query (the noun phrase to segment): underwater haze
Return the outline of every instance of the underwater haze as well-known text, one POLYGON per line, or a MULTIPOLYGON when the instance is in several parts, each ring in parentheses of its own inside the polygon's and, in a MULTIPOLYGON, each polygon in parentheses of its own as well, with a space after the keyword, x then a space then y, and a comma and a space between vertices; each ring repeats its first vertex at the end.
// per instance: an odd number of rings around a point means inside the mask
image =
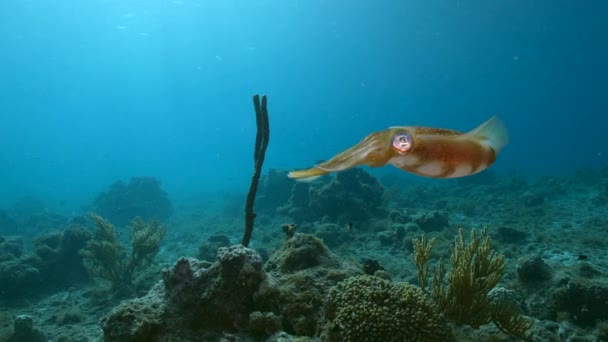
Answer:
POLYGON ((271 130, 266 168, 305 168, 361 140, 367 133, 397 125, 424 125, 468 131, 495 114, 501 117, 509 128, 510 142, 494 167, 527 175, 553 175, 606 165, 607 88, 608 32, 606 25, 608 5, 605 1, 316 1, 134 1, 69 1, 5 0, 0 5, 0 165, 0 198, 4 204, 24 195, 74 202, 89 200, 115 180, 144 175, 158 177, 171 196, 179 198, 206 191, 245 190, 250 179, 255 125, 251 96, 256 93, 268 94, 271 130))
POLYGON ((0 342, 191 341, 273 342, 280 341, 381 341, 428 342, 471 341, 608 341, 608 60, 608 0, 0 0, 0 342))

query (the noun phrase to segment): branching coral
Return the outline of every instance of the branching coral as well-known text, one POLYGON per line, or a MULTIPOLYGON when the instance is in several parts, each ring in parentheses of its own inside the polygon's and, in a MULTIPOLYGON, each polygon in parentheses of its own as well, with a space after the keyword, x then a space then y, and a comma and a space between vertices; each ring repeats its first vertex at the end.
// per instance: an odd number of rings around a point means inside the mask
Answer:
POLYGON ((86 247, 80 252, 83 257, 83 263, 88 272, 94 276, 108 280, 115 286, 123 283, 124 271, 126 268, 127 256, 127 252, 125 248, 120 242, 118 236, 112 224, 98 215, 91 213, 89 217, 94 221, 96 228, 93 238, 88 242, 86 247))
POLYGON ((130 252, 122 245, 112 224, 97 214, 91 213, 90 216, 95 223, 96 229, 93 238, 89 241, 84 249, 80 252, 83 257, 83 263, 88 272, 94 276, 109 281, 114 291, 131 291, 135 275, 152 262, 159 249, 165 231, 161 224, 155 221, 147 223, 141 218, 134 219, 131 224, 131 242, 132 246, 130 252))
POLYGON ((420 288, 424 291, 426 291, 426 281, 428 277, 428 268, 429 270, 428 262, 431 256, 432 250, 435 241, 435 237, 427 241, 426 236, 422 234, 421 239, 414 239, 413 242, 414 252, 412 255, 412 259, 416 265, 418 272, 418 279, 420 288))
POLYGON ((491 241, 485 228, 482 232, 482 237, 478 238, 475 229, 471 231, 471 242, 466 244, 462 228, 452 247, 451 263, 452 269, 448 277, 449 288, 443 287, 443 279, 445 275, 445 268, 441 266, 435 274, 432 291, 432 296, 443 309, 448 317, 460 323, 464 323, 476 328, 491 321, 490 300, 487 295, 498 283, 504 274, 505 265, 503 256, 495 253, 491 247, 491 241))
POLYGON ((161 242, 165 233, 164 227, 157 221, 151 221, 147 223, 140 217, 136 217, 131 223, 130 227, 132 231, 131 241, 132 245, 130 261, 130 268, 134 271, 146 266, 151 262, 159 251, 161 242))
POLYGON ((499 301, 497 302, 492 302, 490 312, 491 312, 492 322, 502 331, 527 341, 532 340, 532 335, 531 328, 533 327, 534 321, 523 316, 520 312, 518 306, 514 303, 506 301, 499 301))
MULTIPOLYGON (((460 229, 451 250, 451 271, 448 277, 448 287, 443 283, 447 272, 444 263, 440 260, 439 267, 435 269, 431 289, 431 297, 449 319, 462 324, 466 324, 476 329, 485 324, 492 322, 500 329, 509 334, 526 340, 531 339, 530 330, 534 322, 522 316, 515 304, 505 301, 494 301, 487 295, 498 283, 504 274, 505 264, 504 257, 492 250, 491 241, 486 229, 482 230, 481 236, 477 235, 475 228, 471 232, 471 241, 467 244, 465 240, 463 230, 460 229)), ((427 275, 425 265, 428 261, 432 248, 433 239, 427 244, 424 235, 420 240, 414 239, 414 252, 413 257, 419 271, 419 281, 421 286, 425 286, 427 275)))

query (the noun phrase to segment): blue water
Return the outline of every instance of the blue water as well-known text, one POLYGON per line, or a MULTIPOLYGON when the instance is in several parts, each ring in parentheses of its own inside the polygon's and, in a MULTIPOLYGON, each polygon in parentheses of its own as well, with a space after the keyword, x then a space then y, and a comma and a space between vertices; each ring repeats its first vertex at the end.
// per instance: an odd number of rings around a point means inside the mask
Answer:
MULTIPOLYGON (((257 92, 269 95, 271 135, 265 168, 305 168, 355 143, 370 132, 394 125, 424 125, 469 130, 493 115, 500 115, 510 129, 511 141, 492 168, 531 176, 567 174, 579 169, 603 167, 608 164, 605 131, 608 124, 608 27, 608 2, 561 0, 460 1, 446 0, 404 1, 274 1, 68 0, 46 1, 3 0, 0 4, 0 208, 21 196, 32 195, 53 203, 67 200, 67 210, 76 210, 116 180, 145 175, 159 178, 173 199, 214 191, 245 191, 251 176, 255 124, 251 96, 257 92)), ((376 174, 391 172, 407 177, 405 173, 387 167, 376 174)))

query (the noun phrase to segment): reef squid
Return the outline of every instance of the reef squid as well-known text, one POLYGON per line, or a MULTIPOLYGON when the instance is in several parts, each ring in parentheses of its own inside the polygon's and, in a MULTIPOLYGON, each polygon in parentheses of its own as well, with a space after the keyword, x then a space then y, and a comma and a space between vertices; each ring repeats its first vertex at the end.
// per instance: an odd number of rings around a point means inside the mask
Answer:
POLYGON ((499 153, 508 142, 507 130, 504 124, 498 117, 494 116, 474 129, 468 132, 461 132, 449 129, 414 126, 401 126, 393 127, 370 134, 357 144, 347 149, 328 160, 308 169, 291 171, 287 176, 300 180, 312 180, 320 176, 334 172, 338 172, 362 165, 366 165, 373 168, 380 167, 390 164, 402 170, 421 176, 436 178, 456 178, 472 175, 484 170, 494 163, 499 153))

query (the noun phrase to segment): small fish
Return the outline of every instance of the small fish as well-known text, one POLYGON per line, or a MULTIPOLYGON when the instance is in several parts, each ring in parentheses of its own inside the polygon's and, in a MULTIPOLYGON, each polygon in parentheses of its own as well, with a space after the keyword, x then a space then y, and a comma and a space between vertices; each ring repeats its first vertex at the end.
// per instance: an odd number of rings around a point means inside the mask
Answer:
POLYGON ((326 174, 345 170, 361 165, 366 165, 370 167, 380 167, 390 164, 405 171, 421 176, 435 178, 457 178, 472 175, 484 170, 494 163, 498 154, 508 142, 508 134, 505 125, 498 117, 494 116, 476 128, 466 133, 448 129, 425 127, 392 127, 369 135, 356 145, 338 154, 331 159, 306 170, 297 170, 289 172, 288 177, 296 179, 309 181, 326 174))

